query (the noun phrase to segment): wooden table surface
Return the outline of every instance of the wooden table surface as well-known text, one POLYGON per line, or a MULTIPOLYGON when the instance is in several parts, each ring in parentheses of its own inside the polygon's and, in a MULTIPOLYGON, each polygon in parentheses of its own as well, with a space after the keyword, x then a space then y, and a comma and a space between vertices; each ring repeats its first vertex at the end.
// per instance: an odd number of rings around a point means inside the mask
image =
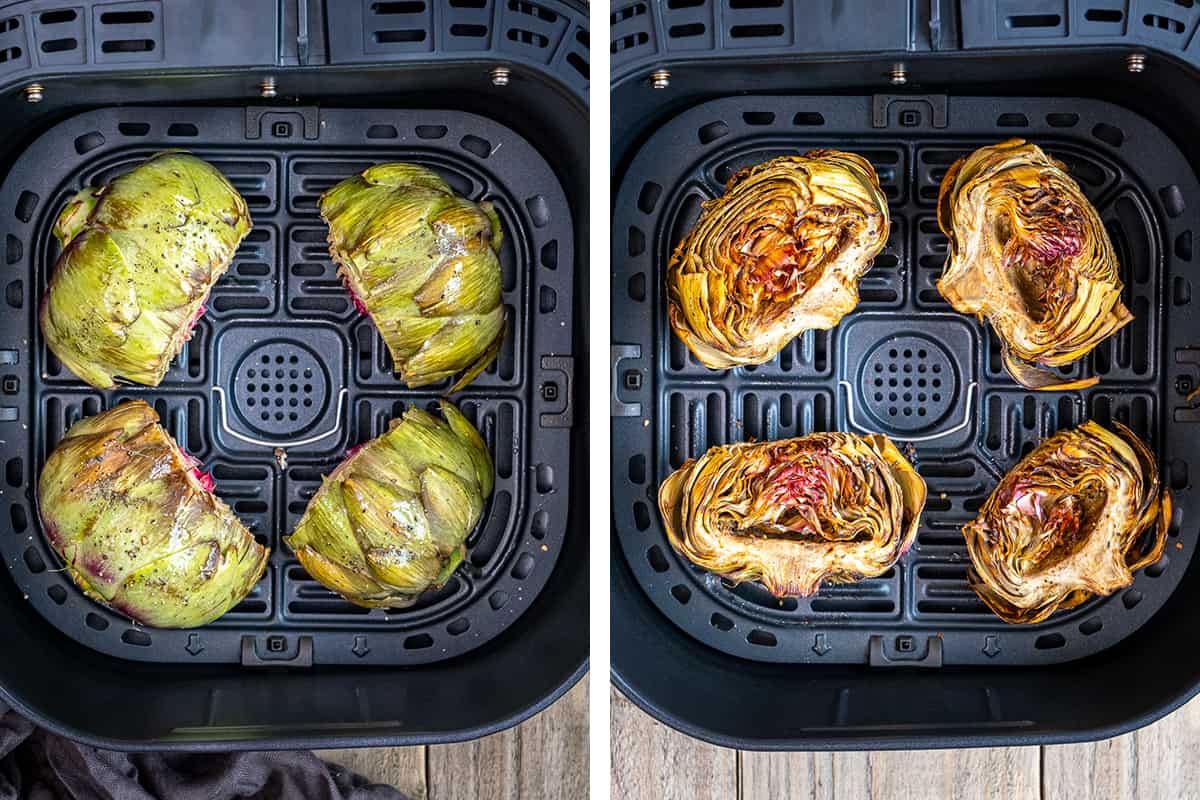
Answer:
POLYGON ((549 708, 513 729, 469 743, 426 747, 360 749, 315 751, 320 758, 343 765, 375 782, 395 786, 414 800, 531 800, 554 799, 585 800, 588 796, 588 749, 587 676, 549 708))
POLYGON ((726 749, 699 742, 660 724, 612 690, 612 797, 616 800, 752 800, 784 798, 788 800, 974 800, 985 798, 1000 800, 1181 800, 1200 797, 1200 698, 1153 725, 1128 735, 1092 744, 1038 747, 902 752, 768 754, 726 749))

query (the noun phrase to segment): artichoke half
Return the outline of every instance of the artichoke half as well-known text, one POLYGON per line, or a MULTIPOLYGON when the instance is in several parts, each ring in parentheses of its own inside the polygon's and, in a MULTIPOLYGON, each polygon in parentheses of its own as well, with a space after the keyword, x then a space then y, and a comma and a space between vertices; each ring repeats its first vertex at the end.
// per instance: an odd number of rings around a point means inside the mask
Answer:
POLYGON ((324 480, 291 536, 284 538, 309 574, 325 586, 359 606, 401 608, 412 604, 420 593, 443 584, 465 556, 465 540, 481 516, 485 500, 494 488, 491 456, 478 432, 452 404, 441 402, 444 421, 419 408, 411 407, 382 435, 352 451, 324 480))
POLYGON ((1006 369, 1021 386, 1037 390, 1080 389, 1097 383, 1096 377, 1067 382, 1049 369, 1071 364, 1134 319, 1121 300, 1123 286, 1113 245, 1096 211, 1061 165, 1033 144, 1016 139, 979 149, 954 163, 940 185, 937 222, 950 241, 950 256, 936 288, 955 309, 989 321, 1000 338, 1006 369))
POLYGON ((41 328, 51 351, 77 376, 98 389, 114 388, 117 379, 153 386, 158 385, 202 314, 211 288, 228 267, 239 244, 252 226, 245 201, 216 168, 180 150, 158 153, 104 187, 88 187, 77 193, 62 211, 53 230, 63 249, 53 270, 40 311, 41 328))
POLYGON ((1132 583, 1134 571, 1157 561, 1163 553, 1171 512, 1171 497, 1160 485, 1156 464, 1148 447, 1126 427, 1114 422, 1115 432, 1089 421, 1078 428, 1058 433, 1041 444, 1006 474, 973 521, 962 528, 973 567, 969 580, 977 594, 998 616, 1010 623, 1039 623, 1057 610, 1073 608, 1094 596, 1106 596, 1132 583))
POLYGON ((214 493, 212 481, 158 423, 157 414, 143 401, 130 401, 74 424, 48 458, 38 483, 39 512, 48 541, 63 559, 68 573, 86 595, 145 625, 166 628, 185 628, 208 624, 238 604, 253 588, 264 573, 269 553, 214 493))
POLYGON ((887 203, 872 165, 859 155, 831 150, 812 150, 802 157, 781 157, 740 171, 728 180, 724 196, 704 203, 701 218, 674 250, 667 271, 668 314, 672 328, 704 366, 714 369, 765 363, 775 357, 788 342, 809 329, 831 329, 859 303, 857 283, 886 243, 889 227, 887 203))
POLYGON ((925 482, 886 436, 831 432, 766 443, 747 443, 713 447, 697 460, 689 460, 661 484, 658 501, 671 545, 694 564, 735 582, 759 580, 776 597, 813 595, 822 581, 851 582, 884 574, 913 544, 926 497, 925 482))
POLYGON ((400 377, 410 388, 431 384, 462 372, 451 393, 466 385, 489 365, 498 353, 505 330, 505 314, 501 299, 501 269, 498 257, 503 236, 499 219, 490 202, 475 203, 455 195, 449 186, 432 171, 409 163, 378 164, 336 185, 321 196, 318 209, 329 228, 328 240, 332 257, 359 311, 370 316, 389 350, 400 377))

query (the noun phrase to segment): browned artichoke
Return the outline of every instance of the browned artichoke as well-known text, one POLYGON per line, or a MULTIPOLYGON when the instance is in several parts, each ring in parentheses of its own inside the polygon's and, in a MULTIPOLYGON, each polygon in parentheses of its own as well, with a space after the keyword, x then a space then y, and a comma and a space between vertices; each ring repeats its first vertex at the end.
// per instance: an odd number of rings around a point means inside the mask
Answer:
POLYGON ((705 203, 700 219, 674 251, 667 272, 668 312, 672 327, 704 366, 715 369, 766 363, 790 341, 808 329, 830 329, 858 304, 857 282, 887 241, 889 224, 887 204, 872 166, 859 155, 831 150, 813 150, 801 157, 781 157, 740 171, 728 181, 724 196, 705 203))
POLYGON ((881 575, 899 559, 913 543, 926 496, 926 484, 887 436, 824 432, 775 442, 736 444, 711 448, 699 460, 689 460, 660 486, 658 501, 670 543, 679 553, 701 567, 736 582, 760 580, 775 597, 814 595, 822 581, 849 582, 881 575))
POLYGON ((940 185, 937 222, 950 241, 950 255, 937 289, 956 310, 988 320, 1001 340, 1005 367, 1017 382, 1029 389, 1058 390, 1082 388, 1097 383, 1096 377, 1067 382, 1049 369, 1073 363, 1134 318, 1121 301, 1123 285, 1118 275, 1120 267, 1104 225, 1065 167, 1035 146, 1017 138, 980 149, 954 163, 940 185))
POLYGON ((1160 559, 1171 514, 1170 496, 1160 485, 1154 458, 1147 446, 1126 427, 1114 422, 1115 433, 1089 421, 1078 428, 1059 433, 1044 442, 1008 472, 980 510, 978 517, 962 529, 974 569, 969 576, 975 592, 998 615, 1009 623, 1038 623, 1058 610, 1072 608, 1097 595, 1108 595, 1132 583, 1133 572, 1160 559))

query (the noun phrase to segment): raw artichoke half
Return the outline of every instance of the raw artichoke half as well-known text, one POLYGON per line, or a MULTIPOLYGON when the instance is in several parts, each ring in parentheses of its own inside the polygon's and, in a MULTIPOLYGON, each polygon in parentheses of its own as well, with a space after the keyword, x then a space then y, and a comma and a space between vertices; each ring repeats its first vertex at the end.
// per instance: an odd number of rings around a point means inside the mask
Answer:
POLYGON ((937 289, 955 309, 989 321, 1001 341, 1005 367, 1018 383, 1030 389, 1049 390, 1079 389, 1097 383, 1096 377, 1067 382, 1050 369, 1072 364, 1133 319, 1121 299, 1123 285, 1115 252, 1100 217, 1065 168, 1034 145, 1015 139, 979 149, 954 163, 940 185, 937 222, 950 241, 950 254, 937 289))
POLYGON ((1132 583, 1134 571, 1157 561, 1162 555, 1171 514, 1171 496, 1161 487, 1154 458, 1147 446, 1127 428, 1115 422, 1113 432, 1090 421, 1075 429, 1061 432, 1041 444, 1007 473, 971 523, 962 528, 973 566, 970 579, 975 592, 998 615, 1009 623, 1038 623, 1060 609, 1073 608, 1093 596, 1106 596, 1132 583))
POLYGON ((251 591, 263 574, 269 553, 214 493, 212 479, 198 469, 198 461, 184 453, 158 422, 157 414, 143 401, 127 401, 101 414, 76 422, 47 459, 38 484, 39 511, 47 539, 66 564, 66 571, 88 596, 147 626, 182 629, 210 623, 238 604, 251 591))
POLYGON ((872 165, 859 155, 831 150, 813 150, 801 157, 781 157, 740 171, 728 180, 724 196, 704 203, 701 218, 675 249, 667 270, 668 315, 673 329, 703 365, 715 369, 764 363, 774 358, 787 343, 809 329, 830 329, 859 304, 857 282, 886 243, 889 227, 888 206, 872 165))
POLYGON ((451 403, 441 402, 444 421, 419 408, 411 407, 382 435, 356 448, 325 478, 292 535, 284 538, 312 577, 351 602, 364 607, 403 607, 412 604, 420 593, 443 584, 465 556, 465 541, 480 517, 493 487, 492 458, 478 432, 451 403))
POLYGON ((710 448, 699 460, 689 460, 661 484, 658 501, 670 543, 682 555, 699 566, 735 582, 759 580, 776 597, 813 595, 822 581, 851 582, 883 574, 912 546, 926 498, 926 484, 887 436, 822 432, 775 442, 735 444, 710 448))
POLYGON ((204 311, 211 288, 230 265, 237 247, 252 225, 245 201, 221 173, 208 163, 178 150, 158 153, 104 187, 88 187, 77 193, 62 211, 53 230, 63 249, 52 274, 40 311, 41 328, 51 351, 76 375, 96 388, 114 388, 117 379, 153 386, 158 385, 204 311))
POLYGON ((473 380, 497 356, 505 330, 505 314, 501 299, 501 269, 498 257, 503 236, 499 219, 490 202, 475 203, 457 196, 441 178, 424 167, 402 163, 377 164, 325 191, 319 202, 320 213, 329 227, 330 253, 360 312, 369 314, 389 350, 400 377, 410 387, 424 386, 463 372, 450 391, 455 391, 473 380))

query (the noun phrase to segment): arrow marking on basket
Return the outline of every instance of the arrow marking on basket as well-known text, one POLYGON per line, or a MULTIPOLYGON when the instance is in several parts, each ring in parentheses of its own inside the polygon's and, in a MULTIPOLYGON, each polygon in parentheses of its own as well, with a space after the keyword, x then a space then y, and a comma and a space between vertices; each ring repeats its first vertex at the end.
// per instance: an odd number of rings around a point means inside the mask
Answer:
POLYGON ((191 633, 188 637, 187 643, 185 647, 186 651, 193 656, 197 655, 205 649, 202 643, 201 643, 199 634, 191 633))
POLYGON ((371 651, 366 642, 366 636, 362 635, 356 635, 354 638, 354 644, 351 650, 355 655, 361 658, 368 654, 371 651))
POLYGON ((832 648, 827 642, 825 633, 815 633, 814 643, 811 649, 819 656, 823 656, 829 652, 832 648))
POLYGON ((1001 649, 998 643, 998 637, 995 635, 987 635, 985 638, 985 644, 982 649, 982 652, 989 657, 994 657, 1000 653, 1001 649))

